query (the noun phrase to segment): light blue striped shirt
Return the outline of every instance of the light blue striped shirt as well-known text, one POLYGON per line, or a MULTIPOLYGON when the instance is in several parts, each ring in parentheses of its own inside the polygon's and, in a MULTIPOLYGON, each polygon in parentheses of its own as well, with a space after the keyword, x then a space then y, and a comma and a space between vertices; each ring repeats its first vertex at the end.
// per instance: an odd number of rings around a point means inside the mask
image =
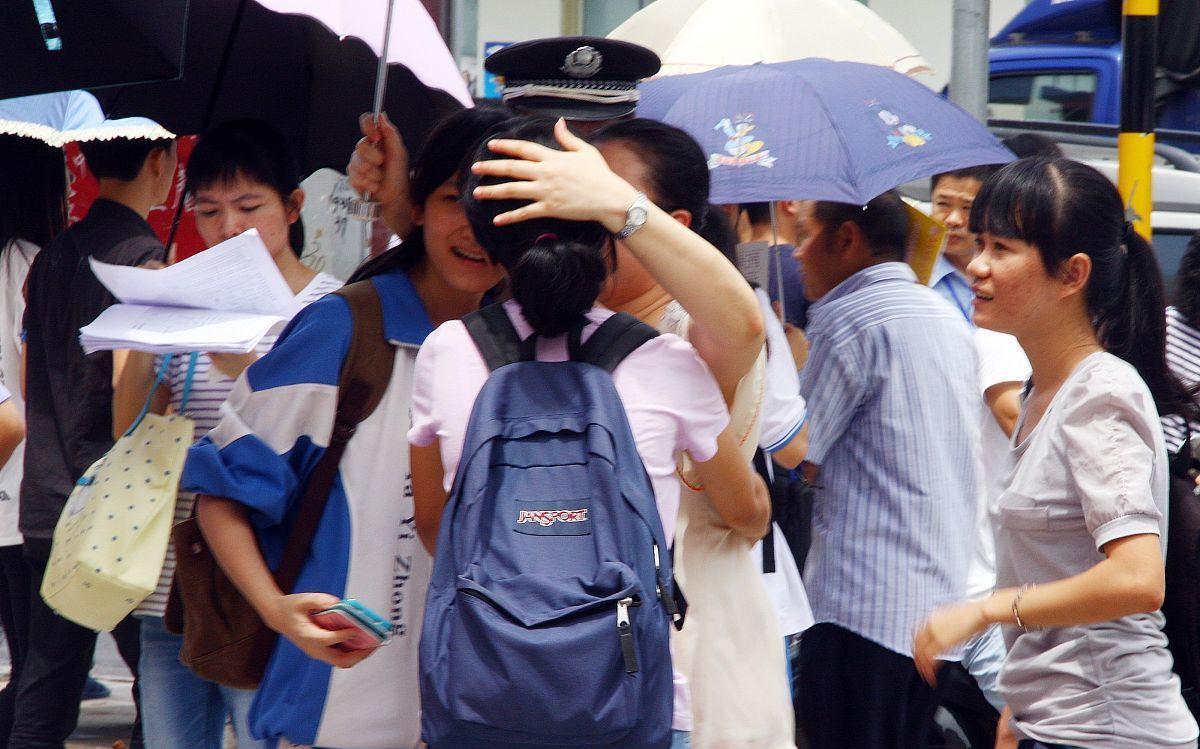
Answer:
POLYGON ((968 324, 932 290, 919 284, 906 263, 889 262, 862 269, 811 306, 809 324, 810 356, 801 374, 801 391, 809 407, 810 443, 807 461, 821 467, 814 507, 813 541, 804 577, 816 621, 834 623, 900 654, 910 655, 915 626, 937 606, 962 600, 975 536, 980 418, 975 345, 968 324))

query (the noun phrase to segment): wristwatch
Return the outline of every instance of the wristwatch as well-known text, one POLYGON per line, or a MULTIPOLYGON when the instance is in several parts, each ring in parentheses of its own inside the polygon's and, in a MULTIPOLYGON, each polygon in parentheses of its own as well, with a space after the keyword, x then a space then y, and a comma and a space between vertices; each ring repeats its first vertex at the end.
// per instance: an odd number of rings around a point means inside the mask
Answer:
POLYGON ((621 239, 626 239, 643 226, 648 219, 650 202, 644 194, 639 192, 634 201, 627 210, 625 226, 615 235, 621 239))

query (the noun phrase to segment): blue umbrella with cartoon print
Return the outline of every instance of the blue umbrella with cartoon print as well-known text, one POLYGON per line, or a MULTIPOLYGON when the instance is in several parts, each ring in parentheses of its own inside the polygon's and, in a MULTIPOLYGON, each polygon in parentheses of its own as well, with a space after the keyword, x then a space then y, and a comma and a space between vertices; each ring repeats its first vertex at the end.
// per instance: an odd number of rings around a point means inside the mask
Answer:
POLYGON ((711 199, 716 203, 762 202, 789 199, 816 199, 862 205, 883 192, 913 180, 964 167, 1012 161, 1015 157, 980 123, 956 105, 912 79, 881 66, 810 58, 779 63, 724 67, 698 74, 663 77, 642 83, 637 115, 670 123, 690 133, 705 150, 712 179, 711 199))

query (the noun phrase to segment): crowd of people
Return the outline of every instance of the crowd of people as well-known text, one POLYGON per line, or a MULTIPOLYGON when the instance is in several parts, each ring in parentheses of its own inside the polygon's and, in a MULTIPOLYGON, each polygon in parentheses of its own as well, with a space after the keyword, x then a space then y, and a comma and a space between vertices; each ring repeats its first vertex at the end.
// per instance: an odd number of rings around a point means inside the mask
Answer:
POLYGON ((67 227, 62 152, 17 136, 1 136, 0 240, 0 612, 13 670, 0 698, 0 747, 61 749, 76 725, 97 634, 61 616, 40 597, 56 525, 75 484, 148 411, 190 417, 195 431, 173 511, 177 523, 194 516, 221 569, 269 629, 279 634, 256 691, 200 677, 179 660, 186 636, 163 625, 181 550, 168 548, 158 587, 113 633, 136 681, 133 747, 218 749, 231 722, 238 747, 353 749, 555 746, 739 749, 943 746, 948 723, 970 747, 1196 747, 1198 730, 1164 632, 1168 522, 1177 487, 1190 499, 1191 427, 1200 422, 1200 238, 1185 255, 1178 306, 1167 307, 1153 248, 1128 224, 1118 191, 1102 174, 1041 142, 1009 144, 1021 159, 933 176, 931 212, 949 235, 928 287, 906 263, 909 218, 903 198, 889 190, 862 206, 810 200, 714 207, 705 154, 685 131, 606 110, 603 122, 568 123, 515 99, 451 114, 412 157, 387 117, 366 117, 347 172, 400 242, 364 263, 347 283, 372 287, 395 359, 374 411, 352 430, 292 590, 275 579, 308 484, 332 441, 342 382, 359 324, 339 280, 301 264, 303 191, 284 138, 255 120, 225 122, 202 134, 187 164, 185 191, 206 247, 256 229, 296 301, 296 317, 248 354, 83 353, 77 331, 114 302, 87 260, 155 268, 168 259, 145 216, 166 198, 177 163, 173 140, 114 139, 81 146, 100 193, 84 219, 67 227), (379 614, 391 632, 386 647, 358 646, 359 629, 321 623, 349 598, 379 614), (774 252, 771 288, 752 288, 732 261, 739 242, 774 252), (588 363, 556 391, 562 370, 508 364, 588 363), (583 670, 604 647, 612 650, 614 672, 583 670), (524 403, 539 416, 501 417, 524 403))

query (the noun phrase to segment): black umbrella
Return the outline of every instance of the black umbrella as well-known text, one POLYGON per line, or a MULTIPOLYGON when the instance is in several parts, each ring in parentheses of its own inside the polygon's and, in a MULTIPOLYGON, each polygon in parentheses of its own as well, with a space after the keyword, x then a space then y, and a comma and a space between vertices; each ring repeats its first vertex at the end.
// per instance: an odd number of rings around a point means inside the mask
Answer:
MULTIPOLYGON (((320 23, 304 16, 275 13, 247 0, 194 0, 188 19, 184 75, 178 80, 95 91, 111 118, 135 114, 152 118, 176 133, 199 133, 209 125, 234 118, 251 117, 271 123, 288 138, 305 174, 323 167, 343 169, 359 135, 357 116, 372 109, 378 59, 366 43, 354 38, 340 39, 320 23)), ((384 109, 399 128, 411 150, 419 147, 436 121, 463 106, 448 93, 425 86, 405 66, 392 63, 389 67, 384 109)))
POLYGON ((0 8, 0 99, 34 94, 177 78, 181 71, 188 0, 2 0, 0 8))

